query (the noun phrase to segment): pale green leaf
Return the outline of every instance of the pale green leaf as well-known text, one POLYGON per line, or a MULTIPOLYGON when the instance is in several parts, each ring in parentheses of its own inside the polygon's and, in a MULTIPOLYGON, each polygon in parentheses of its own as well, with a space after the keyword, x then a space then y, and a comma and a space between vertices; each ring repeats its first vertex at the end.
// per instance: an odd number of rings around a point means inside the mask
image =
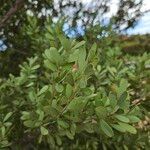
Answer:
POLYGON ((119 125, 123 128, 128 132, 133 133, 131 134, 136 134, 137 132, 135 128, 135 127, 132 126, 126 123, 119 122, 119 125))
POLYGON ((79 53, 78 62, 79 67, 79 71, 82 72, 85 70, 87 64, 86 59, 86 51, 83 47, 83 49, 80 49, 79 53))
POLYGON ((73 51, 73 49, 77 49, 84 45, 85 43, 85 41, 80 41, 82 42, 78 42, 72 49, 73 51))
POLYGON ((93 59, 96 53, 97 46, 96 43, 94 43, 89 51, 88 56, 89 57, 87 57, 90 62, 92 58, 93 59))
POLYGON ((110 137, 114 136, 114 133, 110 125, 108 125, 108 123, 106 121, 102 120, 100 122, 100 126, 102 130, 106 135, 110 137))
POLYGON ((42 135, 48 135, 48 131, 45 127, 41 126, 40 129, 42 135))
POLYGON ((69 128, 69 127, 68 123, 64 121, 59 119, 60 120, 57 120, 58 125, 65 129, 69 128))
POLYGON ((8 113, 6 113, 8 114, 4 117, 3 122, 7 121, 12 115, 14 113, 10 112, 8 113))
POLYGON ((115 129, 120 132, 124 132, 123 133, 127 131, 123 128, 121 128, 123 127, 117 124, 112 124, 111 126, 115 129))
POLYGON ((53 63, 60 64, 62 63, 62 58, 58 52, 58 50, 56 48, 52 47, 49 49, 45 50, 45 55, 49 60, 50 61, 53 63))
POLYGON ((76 62, 78 60, 79 54, 79 49, 75 50, 72 54, 70 54, 68 58, 68 62, 76 62))
POLYGON ((48 85, 44 85, 46 86, 43 86, 41 90, 38 92, 38 96, 39 96, 45 93, 48 89, 49 88, 48 85))
POLYGON ((130 118, 129 119, 131 123, 136 123, 140 121, 141 120, 137 117, 132 115, 130 115, 126 117, 130 118))
POLYGON ((117 104, 117 97, 112 93, 110 93, 109 96, 110 104, 113 109, 117 104))
POLYGON ((49 69, 53 71, 56 71, 57 69, 56 65, 55 65, 48 60, 44 60, 44 66, 49 69))
POLYGON ((60 93, 63 92, 64 88, 62 84, 56 84, 55 87, 56 91, 60 93))
POLYGON ((125 116, 121 115, 115 115, 115 119, 116 118, 120 121, 127 123, 129 123, 129 119, 125 116))
POLYGON ((66 95, 68 99, 72 94, 73 90, 73 89, 71 85, 69 84, 67 84, 66 89, 66 95))

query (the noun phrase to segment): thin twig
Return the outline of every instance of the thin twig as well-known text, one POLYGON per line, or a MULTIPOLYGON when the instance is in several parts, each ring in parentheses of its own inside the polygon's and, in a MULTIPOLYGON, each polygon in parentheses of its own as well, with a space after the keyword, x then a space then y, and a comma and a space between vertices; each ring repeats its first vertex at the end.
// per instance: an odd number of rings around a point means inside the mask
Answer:
POLYGON ((9 20, 10 20, 17 11, 21 8, 24 3, 25 0, 16 0, 15 4, 11 7, 7 13, 1 18, 3 19, 0 19, 0 28, 4 27, 8 21, 9 20))

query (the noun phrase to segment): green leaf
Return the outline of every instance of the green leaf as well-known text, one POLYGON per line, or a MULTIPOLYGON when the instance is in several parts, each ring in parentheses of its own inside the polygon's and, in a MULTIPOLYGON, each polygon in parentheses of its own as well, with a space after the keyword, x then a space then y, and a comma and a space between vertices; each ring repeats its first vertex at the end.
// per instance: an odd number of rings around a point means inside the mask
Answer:
POLYGON ((56 71, 57 69, 57 67, 52 63, 48 60, 44 60, 44 66, 49 69, 53 71, 56 71))
POLYGON ((127 131, 123 128, 122 127, 122 126, 116 124, 112 124, 111 126, 118 131, 123 132, 123 133, 127 131))
POLYGON ((73 90, 73 89, 71 85, 69 84, 67 84, 66 89, 66 95, 68 99, 72 94, 73 90))
POLYGON ((109 98, 111 107, 114 108, 117 104, 117 98, 114 94, 110 93, 109 94, 109 98))
POLYGON ((137 117, 132 115, 130 115, 126 117, 130 118, 129 119, 131 123, 136 123, 140 121, 141 120, 137 117))
POLYGON ((73 99, 68 105, 67 110, 74 111, 74 112, 79 113, 85 106, 88 100, 84 100, 83 98, 75 98, 77 99, 73 99))
POLYGON ((127 90, 128 86, 128 81, 124 79, 121 79, 119 89, 119 91, 123 93, 123 92, 127 90))
POLYGON ((30 69, 34 70, 38 69, 40 66, 41 65, 36 65, 34 66, 30 69))
POLYGON ((32 82, 28 84, 27 83, 26 87, 30 87, 34 85, 34 82, 32 82))
POLYGON ((9 127, 13 124, 10 122, 5 122, 4 125, 7 127, 9 127))
POLYGON ((30 120, 25 121, 23 122, 26 127, 33 128, 34 126, 34 122, 30 120))
POLYGON ((96 114, 98 117, 99 118, 105 118, 107 115, 107 111, 105 107, 101 106, 97 107, 95 110, 96 114))
POLYGON ((53 148, 55 145, 55 141, 53 136, 49 134, 47 137, 49 145, 50 143, 53 148))
POLYGON ((62 45, 64 49, 68 51, 70 49, 71 45, 70 40, 68 39, 64 36, 60 35, 59 38, 62 45))
POLYGON ((28 95, 30 100, 33 102, 35 102, 36 97, 36 93, 34 91, 30 91, 28 95))
POLYGON ((62 145, 62 141, 60 137, 58 135, 54 136, 56 137, 56 141, 59 146, 62 145))
POLYGON ((119 121, 119 125, 123 128, 128 132, 133 133, 131 134, 136 134, 137 133, 136 129, 132 126, 128 124, 120 122, 119 121))
POLYGON ((79 54, 79 49, 75 50, 72 54, 70 54, 68 58, 68 62, 76 62, 78 60, 79 54))
POLYGON ((1 130, 2 137, 4 137, 6 133, 6 129, 5 126, 3 126, 0 128, 1 130))
POLYGON ((80 41, 82 42, 78 42, 72 49, 73 51, 73 49, 77 49, 85 44, 85 41, 80 41))
POLYGON ((8 113, 6 113, 8 114, 4 117, 3 122, 7 121, 12 115, 14 113, 10 112, 8 113))
POLYGON ((45 93, 48 89, 49 88, 48 85, 46 85, 39 91, 38 96, 39 96, 45 93))
POLYGON ((58 125, 65 129, 69 128, 69 127, 68 123, 64 121, 59 119, 60 120, 57 120, 58 125))
POLYGON ((60 93, 63 92, 64 88, 63 85, 59 84, 56 84, 55 87, 56 91, 60 93))
POLYGON ((122 96, 119 97, 118 105, 121 107, 125 107, 124 106, 126 102, 126 99, 128 95, 128 93, 126 92, 122 92, 124 93, 120 95, 122 96))
POLYGON ((114 71, 114 69, 108 66, 107 69, 112 76, 115 76, 114 71))
POLYGON ((90 62, 92 58, 93 59, 96 53, 97 46, 96 43, 94 43, 89 51, 88 56, 89 57, 87 57, 90 62))
POLYGON ((49 49, 45 50, 45 55, 52 63, 61 64, 62 63, 62 59, 56 48, 52 47, 49 49))
POLYGON ((44 112, 42 110, 38 109, 36 112, 39 116, 38 120, 41 121, 44 119, 44 112))
POLYGON ((73 134, 69 131, 67 129, 66 134, 66 135, 69 139, 73 140, 74 138, 73 134))
POLYGON ((80 49, 79 53, 78 62, 79 67, 79 71, 82 72, 84 71, 87 63, 85 59, 86 59, 86 51, 83 47, 83 49, 80 49))
POLYGON ((115 119, 116 118, 120 121, 127 123, 129 123, 129 119, 125 116, 121 115, 115 115, 115 119))
POLYGON ((89 123, 85 123, 83 127, 84 127, 84 131, 85 130, 89 133, 93 133, 94 132, 93 125, 89 123))
POLYGON ((86 87, 87 85, 87 78, 86 77, 82 77, 79 83, 79 85, 81 89, 86 87))
POLYGON ((102 119, 100 122, 100 126, 102 130, 106 135, 110 137, 114 136, 114 133, 112 129, 107 123, 108 122, 106 122, 102 119))
POLYGON ((30 119, 30 113, 25 111, 22 112, 21 120, 25 120, 30 119))
POLYGON ((72 135, 75 135, 77 126, 76 125, 75 123, 72 123, 70 129, 70 133, 71 131, 72 135))
POLYGON ((40 129, 42 135, 48 135, 48 131, 45 127, 41 126, 40 129))
POLYGON ((101 65, 97 65, 97 70, 100 74, 100 72, 102 69, 101 65))

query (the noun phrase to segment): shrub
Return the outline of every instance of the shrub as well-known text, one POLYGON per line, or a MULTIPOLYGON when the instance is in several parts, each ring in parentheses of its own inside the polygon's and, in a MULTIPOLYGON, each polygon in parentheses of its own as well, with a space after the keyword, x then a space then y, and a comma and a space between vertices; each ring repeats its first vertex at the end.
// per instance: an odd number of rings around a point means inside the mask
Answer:
MULTIPOLYGON (((135 101, 138 85, 134 85, 139 80, 143 80, 144 76, 147 81, 148 74, 147 69, 149 54, 144 54, 143 59, 139 58, 141 61, 134 63, 128 60, 134 60, 135 58, 128 57, 122 58, 121 52, 119 48, 109 48, 104 54, 95 43, 88 46, 91 41, 82 41, 78 42, 73 39, 68 39, 64 36, 62 34, 52 35, 50 29, 46 34, 43 43, 48 42, 50 46, 41 53, 43 54, 35 54, 35 57, 30 58, 20 66, 21 70, 19 76, 10 75, 8 79, 1 79, 0 84, 0 148, 23 149, 67 149, 93 149, 127 149, 148 148, 148 137, 147 126, 144 126, 145 133, 142 136, 140 127, 137 123, 147 114, 147 110, 146 106, 144 113, 139 103, 147 99, 148 91, 147 87, 140 86, 145 90, 138 90, 140 93, 145 94, 145 97, 139 97, 139 102, 135 101), (144 69, 147 75, 140 76, 144 69), (140 138, 144 139, 144 141, 132 140, 140 138), (139 66, 141 67, 139 71, 139 66), (129 142, 131 141, 135 144, 129 142)), ((147 124, 148 126, 149 119, 146 115, 147 124)))

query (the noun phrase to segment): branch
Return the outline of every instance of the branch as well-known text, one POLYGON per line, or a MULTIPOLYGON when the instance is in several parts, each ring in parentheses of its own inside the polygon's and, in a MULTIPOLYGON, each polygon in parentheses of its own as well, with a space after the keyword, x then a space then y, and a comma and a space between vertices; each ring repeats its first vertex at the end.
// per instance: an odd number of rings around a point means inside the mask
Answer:
POLYGON ((15 5, 14 3, 13 7, 11 7, 7 13, 1 18, 3 19, 0 19, 0 28, 4 27, 6 23, 7 23, 9 19, 11 19, 16 12, 21 8, 24 3, 25 0, 16 0, 15 5))

